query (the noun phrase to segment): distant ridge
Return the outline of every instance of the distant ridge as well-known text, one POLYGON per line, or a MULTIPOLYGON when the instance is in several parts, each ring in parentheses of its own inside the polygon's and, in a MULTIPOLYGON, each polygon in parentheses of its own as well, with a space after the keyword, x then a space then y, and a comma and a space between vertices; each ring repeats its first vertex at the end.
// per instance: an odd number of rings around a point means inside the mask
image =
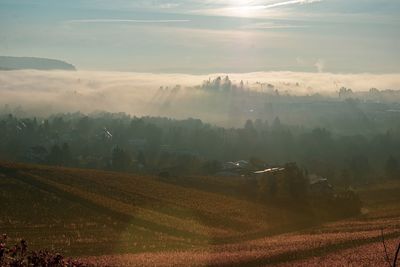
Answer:
POLYGON ((18 57, 4 56, 0 56, 0 70, 22 70, 26 69, 43 70, 67 70, 74 71, 77 69, 73 65, 66 62, 60 60, 43 58, 27 57, 18 57))

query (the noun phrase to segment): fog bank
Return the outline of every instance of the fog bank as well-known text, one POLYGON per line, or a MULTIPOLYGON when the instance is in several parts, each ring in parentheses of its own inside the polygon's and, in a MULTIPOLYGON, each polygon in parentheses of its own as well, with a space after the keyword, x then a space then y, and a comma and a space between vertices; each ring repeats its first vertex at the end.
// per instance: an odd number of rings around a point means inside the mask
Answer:
MULTIPOLYGON (((205 80, 214 79, 219 76, 224 77, 228 75, 219 73, 206 75, 169 74, 85 71, 70 72, 64 71, 43 71, 25 70, 23 71, 0 71, 0 105, 19 106, 32 115, 47 115, 52 113, 80 111, 86 113, 102 110, 112 112, 124 112, 139 116, 148 115, 178 117, 176 118, 196 117, 214 122, 222 121, 226 119, 221 112, 228 112, 230 103, 226 103, 226 97, 212 95, 199 89, 198 85, 202 84, 205 80), (209 112, 210 105, 221 107, 213 112, 209 112)), ((262 91, 267 85, 274 90, 278 90, 280 94, 303 95, 319 94, 336 95, 340 87, 350 88, 354 91, 366 91, 374 87, 382 90, 387 89, 400 89, 400 74, 341 74, 319 73, 275 72, 256 72, 254 73, 228 74, 232 83, 238 85, 242 80, 247 90, 262 91)), ((240 97, 228 99, 239 107, 240 97)))

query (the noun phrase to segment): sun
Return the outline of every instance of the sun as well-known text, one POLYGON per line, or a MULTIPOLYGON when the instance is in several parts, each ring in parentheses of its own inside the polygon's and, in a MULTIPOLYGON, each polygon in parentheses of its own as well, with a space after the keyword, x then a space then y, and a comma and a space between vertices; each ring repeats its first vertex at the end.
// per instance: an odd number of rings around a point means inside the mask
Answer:
POLYGON ((247 6, 251 5, 251 1, 247 0, 231 0, 229 1, 231 5, 240 6, 247 6))
POLYGON ((260 6, 252 5, 250 0, 231 0, 230 3, 229 12, 231 12, 230 16, 231 15, 243 17, 252 17, 256 16, 257 12, 258 11, 263 8, 260 6))

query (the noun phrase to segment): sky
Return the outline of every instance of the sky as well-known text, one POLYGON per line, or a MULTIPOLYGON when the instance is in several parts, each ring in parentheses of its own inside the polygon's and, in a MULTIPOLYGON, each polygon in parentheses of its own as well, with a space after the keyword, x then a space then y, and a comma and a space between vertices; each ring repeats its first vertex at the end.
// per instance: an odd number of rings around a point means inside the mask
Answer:
POLYGON ((319 72, 342 73, 400 73, 400 0, 201 0, 16 0, 0 0, 0 56, 24 56, 53 58, 67 61, 81 70, 203 74, 219 72, 238 73, 265 71, 319 72))

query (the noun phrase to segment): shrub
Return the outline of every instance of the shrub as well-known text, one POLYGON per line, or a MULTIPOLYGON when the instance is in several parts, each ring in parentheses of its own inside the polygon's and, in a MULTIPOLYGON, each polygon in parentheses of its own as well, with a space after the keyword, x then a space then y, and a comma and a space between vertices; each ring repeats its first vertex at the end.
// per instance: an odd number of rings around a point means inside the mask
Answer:
POLYGON ((11 247, 7 247, 7 235, 4 234, 0 242, 0 266, 3 267, 9 266, 10 267, 26 267, 30 266, 51 267, 82 267, 88 265, 69 259, 65 259, 61 254, 55 253, 50 252, 45 250, 37 251, 32 251, 28 250, 28 246, 26 241, 22 240, 17 244, 11 247))

